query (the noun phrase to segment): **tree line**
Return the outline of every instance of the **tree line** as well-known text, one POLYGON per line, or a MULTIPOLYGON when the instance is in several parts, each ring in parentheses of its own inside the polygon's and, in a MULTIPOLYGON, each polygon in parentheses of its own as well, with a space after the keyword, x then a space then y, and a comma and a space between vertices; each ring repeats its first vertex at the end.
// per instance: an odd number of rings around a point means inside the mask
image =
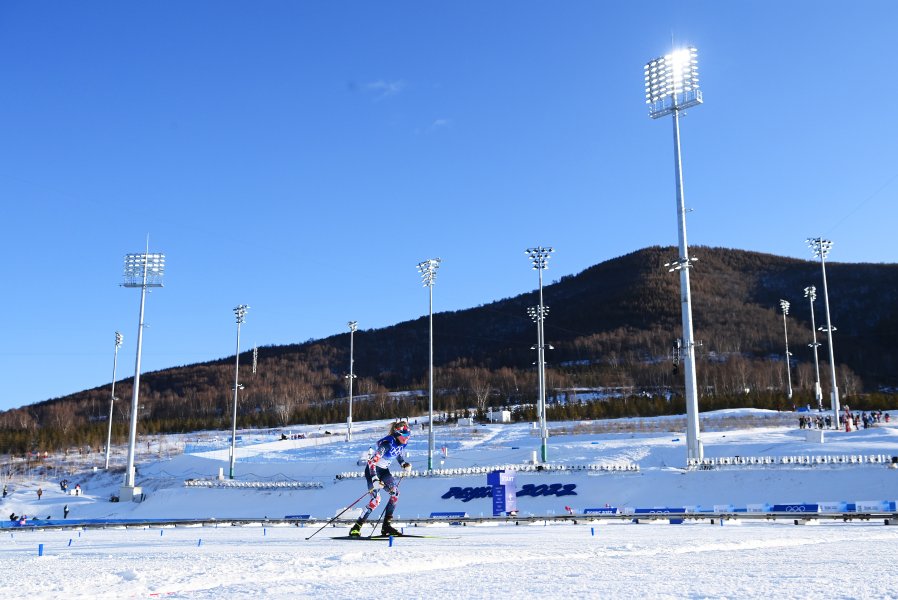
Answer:
MULTIPOLYGON (((683 380, 675 348, 680 329, 679 280, 662 266, 677 252, 674 248, 652 247, 607 261, 545 286, 545 297, 552 310, 545 322, 546 341, 554 347, 547 352, 547 395, 550 406, 614 416, 618 400, 578 402, 583 390, 602 388, 633 390, 627 406, 639 406, 640 416, 651 416, 647 411, 677 411, 683 380)), ((809 395, 814 383, 809 310, 802 288, 818 283, 819 263, 735 250, 695 247, 699 260, 692 278, 700 411, 720 405, 748 406, 766 397, 770 408, 788 409, 783 321, 778 302, 781 297, 793 303, 787 320, 795 404, 816 403, 809 395)), ((536 399, 535 327, 525 310, 537 302, 536 291, 466 310, 437 313, 434 317, 435 408, 446 414, 506 405, 523 416, 536 399)), ((837 376, 842 397, 859 408, 875 401, 880 390, 898 389, 898 312, 898 265, 828 265, 833 323, 839 325, 836 337, 837 376)), ((349 333, 300 344, 260 347, 257 373, 241 372, 237 427, 283 427, 298 423, 344 423, 348 410, 346 379, 349 361, 349 333)), ((427 405, 428 326, 425 317, 386 328, 356 331, 353 417, 357 421, 423 414, 427 405)), ((140 433, 167 433, 230 428, 234 357, 142 374, 138 417, 140 433)), ((105 444, 109 406, 108 385, 0 413, 0 452, 22 452, 78 446, 101 447, 105 444)), ((117 381, 113 421, 113 440, 120 444, 127 436, 133 379, 117 381)), ((829 366, 822 332, 820 364, 825 407, 829 405, 829 366)), ((822 301, 817 301, 818 325, 822 319, 822 301)), ((248 352, 240 358, 244 366, 251 360, 248 352)))

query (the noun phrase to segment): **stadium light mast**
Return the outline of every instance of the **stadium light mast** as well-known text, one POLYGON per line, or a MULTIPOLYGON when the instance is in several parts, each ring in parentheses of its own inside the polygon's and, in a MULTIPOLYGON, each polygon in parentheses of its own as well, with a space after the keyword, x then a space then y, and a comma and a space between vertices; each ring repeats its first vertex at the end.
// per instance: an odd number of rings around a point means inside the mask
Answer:
POLYGON ((353 392, 353 381, 356 377, 354 373, 354 334, 357 330, 358 325, 357 321, 349 321, 348 325, 350 332, 350 366, 349 373, 346 377, 348 380, 349 404, 349 410, 347 422, 347 442, 352 441, 352 414, 353 392))
POLYGON ((109 467, 110 457, 111 440, 113 413, 115 397, 114 392, 115 388, 117 364, 117 357, 118 351, 121 346, 123 341, 123 337, 121 333, 117 331, 115 333, 115 341, 114 358, 112 379, 110 401, 110 407, 108 421, 108 430, 105 461, 105 468, 107 471, 109 467))
POLYGON ((428 462, 428 471, 433 471, 434 431, 433 408, 434 392, 433 351, 433 288, 437 272, 441 262, 440 258, 426 260, 418 264, 417 267, 422 279, 423 286, 429 288, 429 405, 428 462))
POLYGON ((546 412, 545 346, 544 322, 547 311, 543 301, 543 280, 542 271, 548 268, 548 261, 554 249, 550 247, 543 247, 539 246, 526 249, 525 252, 533 265, 533 269, 538 271, 539 291, 539 304, 536 311, 531 315, 537 323, 538 337, 537 347, 538 379, 538 409, 541 445, 541 462, 546 462, 548 458, 547 444, 548 434, 546 412))
POLYGON ((833 414, 833 422, 836 429, 840 428, 839 410, 839 394, 837 384, 833 345, 833 333, 836 329, 831 324, 825 264, 825 260, 832 246, 832 241, 821 238, 810 238, 806 240, 815 257, 820 257, 823 284, 826 319, 826 327, 820 329, 827 333, 831 379, 831 407, 833 414))
POLYGON ((811 317, 812 343, 807 345, 813 349, 815 372, 815 397, 818 407, 818 411, 822 412, 823 408, 822 403, 822 391, 820 381, 820 377, 818 353, 818 348, 820 345, 817 341, 814 308, 814 302, 816 298, 816 290, 815 286, 809 286, 803 289, 805 297, 809 298, 811 317))
POLYGON ((126 254, 124 260, 124 282, 120 285, 124 287, 141 288, 134 380, 133 384, 128 453, 126 470, 123 484, 120 489, 119 501, 131 501, 136 496, 142 493, 141 489, 135 486, 135 457, 140 376, 140 369, 142 346, 142 337, 144 326, 145 300, 147 288, 158 287, 163 287, 163 279, 165 264, 165 255, 161 253, 149 253, 148 246, 144 253, 126 254))
POLYGON ((245 321, 247 311, 250 307, 247 305, 241 304, 233 309, 236 319, 237 329, 235 363, 235 376, 233 404, 232 436, 229 457, 229 479, 234 479, 236 454, 236 434, 238 392, 242 387, 239 383, 239 374, 240 334, 241 326, 245 321))
MULTIPOLYGON (((541 461, 547 460, 547 438, 542 437, 545 409, 545 403, 541 400, 545 398, 544 392, 545 390, 545 378, 541 367, 542 362, 540 349, 545 345, 542 342, 543 332, 542 334, 541 323, 549 313, 549 306, 536 306, 527 308, 527 313, 537 326, 537 344, 530 348, 537 351, 537 359, 536 363, 537 367, 538 389, 537 410, 538 422, 540 427, 541 441, 541 461)), ((551 349, 551 346, 545 346, 551 349)))
POLYGON ((785 358, 787 370, 787 397, 790 401, 793 396, 793 391, 791 383, 791 369, 790 360, 791 354, 789 351, 788 341, 787 322, 786 318, 789 312, 790 304, 788 301, 781 299, 779 302, 782 310, 784 326, 785 348, 785 358))
POLYGON ((680 270, 680 277, 684 358, 683 356, 687 418, 687 459, 699 460, 703 458, 703 447, 701 442, 698 415, 697 382, 695 366, 695 346, 693 329, 689 270, 694 260, 689 257, 687 240, 679 125, 680 112, 703 103, 703 97, 698 85, 697 49, 688 47, 648 62, 644 67, 646 102, 649 106, 649 117, 656 119, 669 115, 673 117, 673 133, 678 225, 679 257, 677 261, 667 264, 671 271, 680 270))

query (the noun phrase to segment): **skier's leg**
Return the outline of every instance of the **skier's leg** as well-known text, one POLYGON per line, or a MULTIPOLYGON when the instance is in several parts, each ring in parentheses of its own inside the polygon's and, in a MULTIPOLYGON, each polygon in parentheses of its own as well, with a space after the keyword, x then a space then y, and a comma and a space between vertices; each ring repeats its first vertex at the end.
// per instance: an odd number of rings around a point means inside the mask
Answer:
POLYGON ((382 535, 401 535, 401 533, 393 527, 391 522, 395 507, 398 502, 399 494, 399 488, 393 477, 388 470, 384 470, 378 473, 384 483, 385 489, 390 493, 388 503, 385 509, 383 526, 381 531, 382 535))
POLYGON ((371 513, 379 504, 380 498, 378 490, 373 490, 373 477, 368 466, 366 467, 364 475, 365 474, 367 485, 372 497, 370 501, 366 504, 361 515, 350 530, 349 535, 352 536, 359 536, 362 525, 366 522, 371 513))

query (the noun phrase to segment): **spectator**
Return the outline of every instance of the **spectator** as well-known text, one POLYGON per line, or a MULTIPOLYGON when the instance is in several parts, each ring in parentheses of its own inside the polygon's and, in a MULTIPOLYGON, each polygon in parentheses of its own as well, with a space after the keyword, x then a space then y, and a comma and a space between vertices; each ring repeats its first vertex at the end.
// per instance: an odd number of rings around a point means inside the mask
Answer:
POLYGON ((36 492, 38 499, 39 500, 40 500, 43 493, 43 491, 41 487, 38 487, 37 491, 36 492))
POLYGON ((63 508, 64 515, 64 519, 67 519, 67 517, 69 513, 69 509, 66 503, 63 508))
POLYGON ((76 496, 80 496, 81 494, 81 489, 80 484, 76 484, 76 485, 74 489, 74 493, 76 496))
POLYGON ((7 486, 8 485, 4 484, 2 492, 2 497, 5 498, 6 498, 8 493, 7 486))

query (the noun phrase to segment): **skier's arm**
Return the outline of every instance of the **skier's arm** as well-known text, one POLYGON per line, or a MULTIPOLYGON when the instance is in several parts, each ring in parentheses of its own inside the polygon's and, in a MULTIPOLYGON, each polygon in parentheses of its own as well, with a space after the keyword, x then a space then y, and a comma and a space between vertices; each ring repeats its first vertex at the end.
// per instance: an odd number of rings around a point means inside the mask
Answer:
POLYGON ((405 455, 405 449, 403 449, 397 454, 397 458, 399 463, 405 471, 410 471, 411 465, 405 455))
POLYGON ((387 445, 383 444, 380 444, 371 458, 367 462, 369 468, 372 474, 376 473, 375 472, 375 468, 377 464, 386 453, 389 449, 387 445))

